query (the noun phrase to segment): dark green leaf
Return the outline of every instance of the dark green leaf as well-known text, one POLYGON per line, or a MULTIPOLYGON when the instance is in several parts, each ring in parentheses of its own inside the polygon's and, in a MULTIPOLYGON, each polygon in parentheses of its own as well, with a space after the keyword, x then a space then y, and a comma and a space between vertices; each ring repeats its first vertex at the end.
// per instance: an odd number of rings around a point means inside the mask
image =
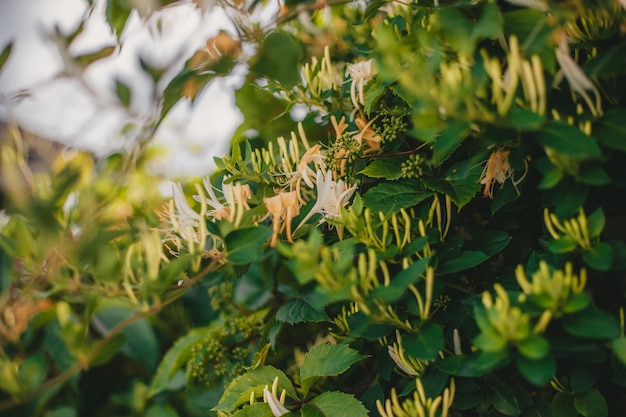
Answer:
POLYGON ((432 193, 422 188, 419 182, 411 180, 407 181, 384 182, 379 184, 367 191, 363 197, 364 204, 368 207, 375 213, 379 212, 388 213, 398 212, 401 208, 408 208, 414 206, 432 196, 432 193))
POLYGON ((509 416, 518 416, 521 412, 518 402, 511 387, 505 382, 499 379, 494 378, 491 383, 487 385, 486 392, 487 398, 495 409, 502 414, 509 416))
POLYGON ((587 228, 590 238, 594 238, 600 235, 603 230, 605 226, 605 216, 601 207, 600 207, 594 211, 594 212, 587 216, 587 228))
POLYGON ((1 53, 0 51, 0 72, 9 58, 12 50, 13 45, 14 41, 10 41, 3 49, 1 53))
POLYGON ((578 412, 575 407, 574 402, 573 396, 564 393, 558 392, 553 399, 551 405, 551 410, 552 416, 557 417, 578 417, 578 412))
POLYGON ((232 417, 274 417, 272 412, 267 403, 263 402, 256 402, 249 406, 245 406, 244 408, 232 415, 232 417))
POLYGON ((211 411, 220 411, 229 412, 250 401, 250 396, 254 391, 254 395, 257 399, 262 396, 263 389, 266 385, 271 386, 275 378, 278 377, 278 391, 281 392, 284 388, 288 396, 292 398, 298 398, 297 394, 289 378, 281 371, 271 366, 265 366, 258 367, 236 378, 229 384, 224 393, 217 406, 213 407, 211 411))
POLYGON ((191 357, 193 348, 207 338, 207 334, 210 330, 209 327, 193 329, 184 336, 178 339, 163 357, 152 379, 150 386, 149 397, 153 396, 166 389, 170 381, 174 375, 191 357))
POLYGON ((324 392, 303 405, 301 412, 301 417, 368 417, 368 411, 361 402, 352 395, 341 392, 324 392))
POLYGON ((621 329, 618 321, 615 317, 608 314, 601 310, 595 309, 590 309, 577 314, 564 317, 563 322, 563 326, 568 333, 574 336, 582 337, 592 339, 613 339, 619 336, 621 329))
POLYGON ((587 391, 595 385, 599 378, 602 368, 597 366, 596 364, 586 364, 576 363, 573 370, 571 371, 569 379, 569 387, 572 392, 579 393, 587 391))
POLYGON ((564 235, 558 239, 549 241, 547 244, 547 249, 553 253, 558 254, 566 253, 574 251, 578 247, 578 242, 572 237, 568 235, 564 235))
POLYGON ((482 170, 482 165, 471 164, 469 160, 453 166, 447 171, 445 177, 441 178, 424 179, 422 182, 425 187, 435 192, 447 194, 459 209, 471 201, 471 200, 482 187, 479 181, 482 170))
POLYGON ((622 364, 626 365, 626 337, 622 336, 612 341, 612 347, 614 352, 617 357, 622 363, 622 364))
POLYGON ((593 388, 583 393, 574 395, 574 404, 577 411, 585 417, 608 417, 608 410, 606 401, 603 395, 596 389, 593 388))
POLYGON ((281 306, 276 313, 276 320, 292 324, 303 322, 315 322, 328 321, 327 315, 323 312, 315 309, 305 301, 301 299, 295 299, 281 306))
POLYGON ((425 360, 431 360, 437 356, 440 350, 442 350, 444 346, 444 336, 441 327, 435 323, 430 321, 425 321, 416 332, 407 333, 403 336, 402 343, 407 354, 412 357, 425 360))
POLYGON ((583 253, 583 262, 590 267, 597 270, 602 271, 608 271, 611 267, 613 260, 613 251, 611 246, 607 243, 602 242, 588 250, 583 253))
POLYGON ((372 178, 383 178, 389 180, 398 180, 402 175, 401 164, 407 159, 403 157, 386 157, 382 158, 377 158, 360 172, 362 174, 372 178))
POLYGON ((333 345, 324 343, 316 345, 305 355, 303 363, 300 369, 300 377, 303 394, 306 396, 310 387, 318 378, 328 376, 336 376, 346 371, 350 366, 366 357, 346 345, 333 345))
POLYGON ((448 374, 453 375, 473 378, 482 376, 490 372, 508 365, 511 360, 511 356, 507 350, 493 352, 474 352, 468 355, 457 355, 448 357, 438 362, 437 367, 442 371, 448 374))
POLYGON ((544 386, 555 376, 556 370, 556 362, 551 356, 547 356, 541 359, 534 360, 523 356, 517 356, 516 361, 517 367, 521 374, 531 383, 538 386, 544 386))
MULTIPOLYGON (((145 318, 141 318, 124 327, 121 331, 126 337, 126 342, 122 350, 124 354, 140 363, 150 370, 156 368, 159 354, 159 345, 154 331, 149 321, 145 318)), ((99 302, 93 319, 94 327, 105 337, 112 328, 139 313, 138 308, 119 299, 105 298, 99 302)))
POLYGON ((615 76, 621 73, 618 69, 626 67, 626 42, 622 41, 599 53, 587 62, 584 69, 587 74, 594 79, 597 78, 615 76))
POLYGON ((443 275, 457 272, 477 266, 489 258, 489 257, 480 251, 463 251, 458 257, 448 260, 444 260, 438 267, 436 271, 438 275, 443 275))
POLYGON ((261 226, 253 227, 234 230, 225 237, 225 242, 227 250, 227 259, 234 264, 241 265, 256 261, 262 256, 262 249, 264 245, 273 233, 269 228, 261 226))
POLYGON ((433 153, 431 160, 433 165, 437 166, 444 162, 463 141, 467 137, 469 130, 469 123, 465 122, 451 122, 442 133, 440 137, 437 138, 432 147, 433 153))
POLYGON ((131 91, 129 87, 125 84, 119 80, 116 80, 116 93, 121 103, 126 107, 130 106, 131 98, 131 91))
POLYGON ((551 121, 544 126, 536 135, 536 140, 545 147, 551 148, 558 153, 571 158, 578 159, 592 159, 601 157, 601 151, 594 138, 587 135, 578 128, 562 121, 551 121))
POLYGON ((626 137, 626 127, 623 123, 623 121, 626 117, 626 109, 611 109, 605 113, 604 117, 593 128, 594 137, 595 135, 601 144, 612 149, 626 152, 626 140, 623 139, 626 137))
POLYGON ((537 334, 533 334, 527 338, 523 341, 519 343, 517 347, 520 354, 529 359, 536 360, 540 359, 546 356, 549 352, 549 343, 544 337, 537 334))
POLYGON ((472 243, 472 247, 490 257, 502 251, 508 244, 512 238, 510 235, 503 231, 495 231, 483 230, 476 234, 472 243))
POLYGON ((582 183, 595 186, 601 186, 610 183, 611 179, 604 169, 602 169, 597 163, 592 165, 585 165, 581 168, 575 178, 582 183))

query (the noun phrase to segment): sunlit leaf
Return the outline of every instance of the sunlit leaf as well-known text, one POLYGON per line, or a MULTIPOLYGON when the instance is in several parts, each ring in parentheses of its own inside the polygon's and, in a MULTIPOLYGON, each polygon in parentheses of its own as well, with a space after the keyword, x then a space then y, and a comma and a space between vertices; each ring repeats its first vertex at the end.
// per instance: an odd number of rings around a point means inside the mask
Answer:
POLYGON ((305 356, 300 371, 300 377, 302 389, 305 396, 306 396, 311 386, 317 379, 327 376, 336 376, 348 370, 350 366, 366 357, 346 345, 334 345, 323 343, 314 346, 305 356))

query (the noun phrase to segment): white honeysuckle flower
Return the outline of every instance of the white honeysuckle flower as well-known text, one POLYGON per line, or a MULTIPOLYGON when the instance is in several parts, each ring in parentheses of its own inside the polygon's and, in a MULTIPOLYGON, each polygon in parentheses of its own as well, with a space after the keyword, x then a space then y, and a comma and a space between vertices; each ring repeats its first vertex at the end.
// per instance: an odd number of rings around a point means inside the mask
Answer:
POLYGON ((399 355, 396 349, 396 346, 388 346, 388 353, 391 358, 399 369, 400 369, 406 374, 410 376, 416 377, 418 375, 417 372, 408 366, 401 360, 399 355))
POLYGON ((339 217, 341 208, 347 203, 357 188, 356 184, 349 187, 341 180, 334 182, 332 173, 329 169, 325 174, 322 170, 318 170, 316 177, 317 199, 314 205, 308 214, 299 224, 298 228, 307 222, 314 214, 318 213, 322 214, 325 218, 334 218, 339 217))
MULTIPOLYGON (((229 206, 228 197, 228 193, 224 191, 224 196, 226 201, 227 202, 223 203, 217 198, 212 185, 209 178, 204 178, 203 183, 204 187, 208 194, 209 198, 204 197, 205 202, 213 209, 208 211, 207 210, 207 215, 214 217, 216 219, 226 219, 230 217, 231 210, 229 206)), ((200 203, 203 197, 198 195, 194 195, 193 198, 200 203)), ((225 186, 223 183, 223 188, 225 186)))
POLYGON ((549 8, 546 0, 506 0, 510 3, 518 6, 531 8, 543 11, 548 11, 549 8))
POLYGON ((461 355, 463 354, 461 344, 460 335, 458 329, 455 328, 453 331, 453 343, 454 351, 455 355, 461 355))
POLYGON ((180 183, 174 183, 172 186, 174 204, 178 214, 177 219, 182 227, 187 226, 197 226, 198 223, 201 217, 199 213, 195 212, 190 206, 186 200, 182 186, 180 183))
POLYGON ((203 183, 204 187, 209 196, 208 198, 198 195, 194 195, 194 199, 199 202, 205 201, 207 205, 213 209, 206 212, 206 215, 218 220, 225 219, 232 222, 235 218, 235 212, 239 209, 238 213, 242 214, 244 210, 250 209, 248 201, 251 197, 251 190, 248 184, 226 184, 225 182, 229 177, 225 176, 222 183, 222 190, 225 202, 223 204, 217 197, 209 178, 204 178, 203 183))
MULTIPOLYGON (((264 401, 268 404, 272 413, 275 417, 279 417, 286 414, 291 413, 283 404, 276 395, 276 394, 270 391, 268 386, 266 385, 263 390, 263 397, 264 401)), ((283 399, 284 402, 284 395, 280 395, 283 399)))
POLYGON ((353 63, 347 63, 346 75, 350 77, 352 83, 350 91, 351 99, 355 109, 359 109, 359 103, 365 105, 364 93, 363 91, 364 87, 367 83, 376 73, 373 59, 364 61, 352 64, 353 63), (358 91, 358 102, 357 99, 357 89, 358 91))
MULTIPOLYGON (((561 36, 559 45, 555 52, 556 58, 559 64, 562 73, 568 81, 572 90, 581 95, 589 107, 593 115, 597 116, 602 114, 600 93, 596 87, 570 55, 569 45, 566 36, 561 36), (588 90, 592 91, 595 96, 595 105, 587 91, 588 90)), ((555 82, 558 84, 560 78, 558 75, 555 82)))

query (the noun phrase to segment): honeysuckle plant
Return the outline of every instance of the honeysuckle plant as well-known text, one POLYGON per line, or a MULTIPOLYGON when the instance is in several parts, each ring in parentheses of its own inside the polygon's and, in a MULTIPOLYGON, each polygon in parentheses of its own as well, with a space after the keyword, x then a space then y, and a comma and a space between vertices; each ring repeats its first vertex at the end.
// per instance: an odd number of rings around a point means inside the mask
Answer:
MULTIPOLYGON (((626 248, 624 129, 626 90, 623 60, 626 12, 620 1, 475 1, 281 2, 270 25, 254 21, 264 2, 194 2, 199 8, 226 8, 237 31, 215 35, 168 80, 165 68, 142 67, 154 79, 158 112, 142 132, 153 132, 178 100, 194 100, 211 79, 244 70, 247 74, 235 97, 244 117, 227 154, 215 158, 217 169, 206 178, 176 179, 170 199, 155 192, 161 179, 147 173, 150 137, 138 137, 138 151, 96 160, 86 153, 62 153, 49 171, 32 172, 17 128, 2 146, 3 210, 0 225, 0 412, 16 416, 228 416, 247 417, 297 415, 305 417, 614 416, 626 410, 626 339, 624 335, 626 248)), ((119 37, 135 2, 107 0, 107 21, 119 37)), ((116 83, 120 103, 129 106, 128 88, 116 83)), ((67 35, 67 46, 81 33, 67 35)))

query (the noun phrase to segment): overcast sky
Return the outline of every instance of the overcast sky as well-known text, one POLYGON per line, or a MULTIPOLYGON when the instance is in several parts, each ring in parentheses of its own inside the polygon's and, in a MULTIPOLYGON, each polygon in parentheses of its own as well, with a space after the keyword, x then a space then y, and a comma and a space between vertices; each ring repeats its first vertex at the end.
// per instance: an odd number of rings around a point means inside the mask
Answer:
MULTIPOLYGON (((37 133, 102 155, 128 146, 128 139, 119 133, 129 121, 128 116, 118 104, 113 88, 116 77, 132 87, 131 109, 137 118, 149 117, 154 109, 147 76, 140 68, 138 61, 140 55, 156 65, 165 65, 177 59, 178 65, 169 77, 182 67, 182 63, 222 28, 230 27, 222 10, 215 9, 204 15, 187 2, 154 15, 148 23, 144 23, 136 16, 132 16, 124 33, 124 48, 113 57, 104 59, 89 67, 83 76, 91 92, 74 79, 53 79, 63 67, 62 60, 49 36, 57 24, 65 34, 76 26, 87 9, 86 0, 0 0, 0 49, 13 39, 15 43, 11 57, 0 74, 0 116, 14 118, 25 127, 37 133)), ((192 105, 186 101, 180 102, 171 112, 154 139, 166 148, 168 155, 161 160, 159 170, 169 176, 206 175, 213 169, 213 155, 221 156, 226 152, 228 140, 242 119, 234 105, 233 90, 240 81, 235 78, 215 80, 192 105)), ((94 51, 116 42, 104 19, 104 8, 99 6, 89 20, 84 32, 76 41, 71 53, 78 54, 94 51)))

